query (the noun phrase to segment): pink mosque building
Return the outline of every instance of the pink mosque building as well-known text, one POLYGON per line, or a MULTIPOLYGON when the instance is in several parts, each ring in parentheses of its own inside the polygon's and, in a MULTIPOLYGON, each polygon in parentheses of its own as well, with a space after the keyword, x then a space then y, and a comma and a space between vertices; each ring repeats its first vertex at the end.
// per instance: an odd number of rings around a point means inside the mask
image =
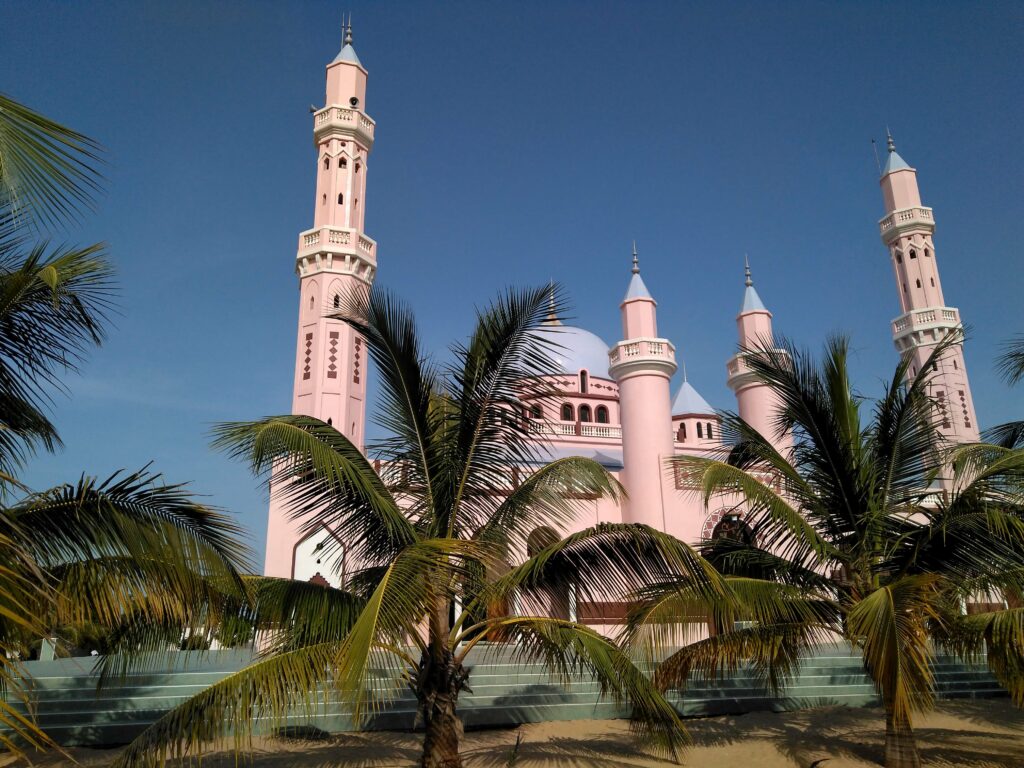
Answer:
MULTIPOLYGON (((553 457, 582 454, 600 460, 625 486, 629 498, 621 505, 607 499, 595 500, 575 522, 576 530, 604 521, 646 523, 690 542, 712 536, 719 525, 734 523, 743 513, 738 498, 718 497, 707 509, 683 477, 665 469, 666 459, 675 455, 707 455, 721 447, 720 418, 686 376, 673 394, 670 384, 678 366, 673 342, 658 333, 656 301, 643 281, 635 248, 621 306, 622 339, 611 345, 587 330, 550 318, 540 331, 561 346, 557 353, 559 371, 550 381, 559 392, 558 402, 528 403, 531 431, 553 457)), ((350 25, 339 53, 326 67, 326 105, 312 115, 317 167, 313 227, 299 234, 296 262, 300 298, 292 410, 330 423, 364 449, 367 389, 367 355, 360 337, 342 322, 327 317, 347 291, 372 284, 377 270, 377 243, 364 232, 366 182, 376 123, 365 112, 367 72, 354 51, 350 25)), ((932 210, 921 203, 916 173, 896 152, 891 136, 880 181, 885 208, 879 231, 892 261, 901 311, 890 327, 898 353, 912 356, 914 374, 940 339, 961 325, 958 309, 945 305, 937 264, 932 210)), ((326 528, 303 536, 283 505, 273 498, 269 509, 265 574, 341 585, 344 570, 320 561, 324 542, 334 534, 326 528)), ((977 441, 979 434, 961 346, 947 353, 932 378, 932 395, 939 405, 942 431, 954 442, 977 441)), ((764 434, 772 435, 773 395, 749 373, 741 350, 726 360, 725 373, 740 416, 764 434)), ((738 349, 749 348, 771 338, 773 316, 755 289, 748 264, 736 321, 738 349)), ((580 619, 602 622, 580 605, 580 619)))

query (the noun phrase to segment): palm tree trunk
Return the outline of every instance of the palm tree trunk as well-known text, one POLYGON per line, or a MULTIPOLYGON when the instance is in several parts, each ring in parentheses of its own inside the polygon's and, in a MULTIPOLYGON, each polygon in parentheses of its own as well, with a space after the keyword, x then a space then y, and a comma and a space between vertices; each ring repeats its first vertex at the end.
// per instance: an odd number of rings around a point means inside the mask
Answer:
POLYGON ((897 717, 892 711, 887 711, 886 718, 885 768, 920 768, 921 764, 916 742, 912 727, 908 719, 904 717, 897 717))
POLYGON ((457 712, 458 695, 463 688, 469 673, 456 659, 448 647, 429 647, 421 659, 416 691, 425 729, 425 736, 420 768, 463 768, 459 750, 464 727, 457 712))

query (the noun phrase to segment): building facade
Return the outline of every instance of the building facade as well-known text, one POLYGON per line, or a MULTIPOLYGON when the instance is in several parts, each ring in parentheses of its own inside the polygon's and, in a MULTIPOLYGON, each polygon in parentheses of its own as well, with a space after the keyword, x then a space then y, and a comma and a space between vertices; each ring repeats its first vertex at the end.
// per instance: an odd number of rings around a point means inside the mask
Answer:
MULTIPOLYGON (((629 497, 621 503, 608 499, 592 500, 572 528, 578 531, 600 522, 646 523, 689 542, 711 537, 720 526, 736 526, 743 513, 739 498, 720 497, 707 507, 686 477, 666 467, 671 456, 712 456, 723 448, 720 417, 685 375, 674 393, 670 383, 677 370, 676 349, 671 340, 658 334, 656 299, 645 286, 635 245, 631 274, 623 276, 626 291, 620 305, 623 338, 612 345, 582 327, 566 325, 553 315, 536 332, 556 343, 557 373, 547 378, 544 396, 533 401, 525 394, 529 430, 551 458, 586 455, 602 463, 624 485, 629 497)), ((360 337, 345 324, 325 317, 349 291, 365 290, 374 281, 378 246, 363 231, 368 156, 372 148, 375 122, 365 112, 367 72, 356 55, 349 26, 339 55, 327 66, 326 105, 313 113, 317 166, 313 228, 300 233, 296 261, 300 299, 292 413, 314 416, 333 425, 362 449, 365 443, 366 355, 360 337)), ((888 159, 880 181, 887 215, 880 222, 882 238, 892 257, 902 314, 892 322, 893 339, 900 354, 911 356, 913 373, 924 364, 936 342, 960 326, 959 311, 945 305, 937 268, 932 210, 921 205, 915 173, 900 157, 890 139, 888 159)), ((786 452, 790 439, 776 430, 774 395, 747 369, 744 349, 771 347, 773 315, 756 291, 748 263, 736 324, 739 351, 726 361, 726 378, 740 416, 786 452)), ((337 568, 335 555, 345 544, 326 528, 303 534, 282 503, 272 497, 269 514, 265 574, 341 585, 344 579, 344 557, 337 568), (319 555, 331 549, 330 563, 319 555)), ((956 345, 938 363, 932 385, 944 434, 957 441, 977 440, 978 431, 961 348, 956 345)), ((573 532, 539 530, 537 535, 559 536, 573 532)))

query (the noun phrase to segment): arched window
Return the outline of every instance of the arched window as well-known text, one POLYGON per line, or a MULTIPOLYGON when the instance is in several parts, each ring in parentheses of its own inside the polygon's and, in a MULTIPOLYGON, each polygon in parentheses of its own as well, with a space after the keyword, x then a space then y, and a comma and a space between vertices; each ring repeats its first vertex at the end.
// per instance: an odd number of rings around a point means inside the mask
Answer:
POLYGON ((343 204, 343 194, 339 194, 338 197, 338 203, 339 205, 343 204))
POLYGON ((958 370, 958 363, 956 359, 954 358, 952 362, 953 362, 953 366, 954 370, 958 370))
POLYGON ((570 422, 575 420, 574 417, 574 413, 572 405, 567 403, 562 405, 561 410, 561 420, 570 422))
POLYGON ((591 410, 590 406, 586 405, 581 405, 578 410, 579 422, 591 422, 591 410))
POLYGON ((333 422, 332 418, 330 416, 327 421, 328 426, 332 426, 333 422))
POLYGON ((696 427, 697 433, 697 437, 699 438, 703 438, 703 432, 702 423, 698 422, 697 423, 696 427))
POLYGON ((601 424, 605 424, 609 423, 609 416, 608 409, 604 406, 597 406, 595 413, 595 418, 596 422, 601 424))
POLYGON ((707 438, 709 439, 713 439, 713 435, 712 424, 713 423, 709 422, 707 424, 707 438))
POLYGON ((928 248, 924 248, 924 253, 926 258, 930 258, 932 254, 928 248))
POLYGON ((535 404, 530 407, 529 413, 531 418, 536 419, 543 419, 543 410, 541 406, 537 404, 535 404))
POLYGON ((681 442, 685 441, 687 438, 686 426, 685 423, 680 423, 679 428, 677 434, 677 440, 681 442))
POLYGON ((333 299, 333 304, 334 308, 339 308, 340 306, 340 295, 336 294, 335 295, 333 299))
POLYGON ((916 259, 917 255, 916 250, 912 249, 909 251, 910 259, 916 259))
POLYGON ((322 196, 322 205, 325 205, 326 203, 327 196, 328 195, 324 194, 322 196))
POLYGON ((917 288, 921 288, 922 286, 920 279, 917 279, 916 282, 916 286, 917 288))
POLYGON ((933 276, 931 279, 930 277, 930 283, 932 287, 935 287, 935 281, 933 276))
POLYGON ((579 385, 581 393, 588 393, 588 373, 585 371, 580 371, 579 376, 579 385))
POLYGON ((902 255, 897 251, 895 255, 897 263, 902 265, 902 255))
POLYGON ((347 160, 343 157, 342 157, 339 162, 339 167, 342 169, 347 169, 347 160))
POLYGON ((361 166, 360 163, 356 162, 354 170, 355 170, 355 173, 359 173, 360 171, 361 166))
POLYGON ((329 169, 330 163, 330 162, 329 158, 325 156, 323 162, 323 167, 325 170, 329 169))

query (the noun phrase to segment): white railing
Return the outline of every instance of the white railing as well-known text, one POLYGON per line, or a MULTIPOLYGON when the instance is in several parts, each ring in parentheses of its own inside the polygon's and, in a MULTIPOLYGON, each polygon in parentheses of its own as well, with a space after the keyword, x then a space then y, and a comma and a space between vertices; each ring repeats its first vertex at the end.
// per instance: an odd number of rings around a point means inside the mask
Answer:
POLYGON ((923 207, 910 207, 912 208, 903 209, 896 211, 884 218, 879 223, 881 232, 884 233, 896 225, 918 220, 933 221, 933 213, 931 208, 923 207))
POLYGON ((332 122, 357 126, 372 138, 374 133, 375 123, 362 112, 342 107, 330 106, 314 114, 314 125, 316 129, 322 128, 332 122))
POLYGON ((318 230, 314 232, 306 233, 302 236, 302 245, 305 247, 310 247, 318 244, 320 240, 320 234, 318 230))
POLYGON ((375 248, 375 242, 371 239, 357 233, 355 229, 347 229, 329 226, 325 226, 318 229, 306 231, 300 234, 300 250, 307 250, 313 248, 320 248, 329 252, 333 249, 323 247, 326 246, 350 246, 355 242, 360 251, 370 256, 374 256, 375 248))
POLYGON ((609 360, 613 364, 621 360, 643 356, 672 359, 674 355, 674 349, 670 343, 660 339, 640 339, 632 341, 621 342, 609 352, 609 360))
POLYGON ((597 438, 620 439, 622 434, 620 426, 616 426, 594 423, 557 422, 529 421, 529 432, 533 434, 545 435, 574 436, 597 438))
POLYGON ((894 333, 899 334, 909 329, 919 326, 926 326, 939 322, 943 324, 959 324, 960 320, 957 308, 932 308, 908 313, 895 319, 892 324, 894 333))

